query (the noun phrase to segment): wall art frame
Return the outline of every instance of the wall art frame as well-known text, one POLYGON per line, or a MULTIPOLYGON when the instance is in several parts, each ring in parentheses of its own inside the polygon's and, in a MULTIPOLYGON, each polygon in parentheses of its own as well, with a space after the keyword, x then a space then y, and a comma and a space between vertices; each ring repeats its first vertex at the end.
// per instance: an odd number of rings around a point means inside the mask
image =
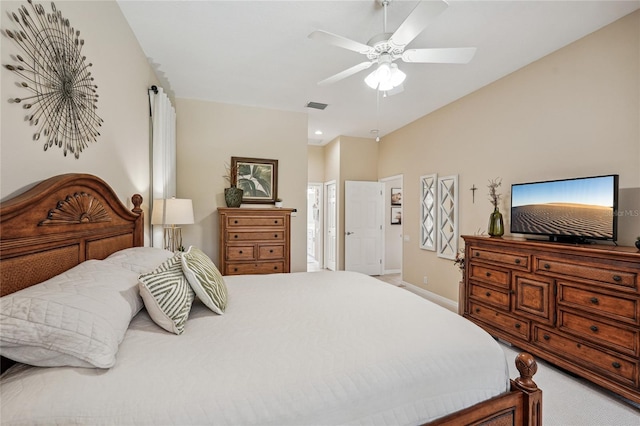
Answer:
POLYGON ((435 173, 426 175, 420 177, 421 198, 420 213, 420 248, 425 250, 436 251, 437 231, 437 187, 438 175, 435 173))
POLYGON ((231 157, 231 170, 236 171, 231 177, 231 185, 243 190, 243 194, 242 203, 253 204, 275 204, 277 198, 278 180, 278 160, 242 157, 231 157))
POLYGON ((391 192, 390 197, 392 207, 393 206, 401 206, 402 204, 402 188, 391 188, 391 192))
POLYGON ((400 225, 402 222, 402 207, 391 207, 390 224, 393 225, 400 225))
POLYGON ((437 226, 438 224, 437 249, 437 256, 448 259, 454 260, 458 251, 458 238, 459 234, 458 227, 458 175, 438 177, 438 193, 437 195, 438 205, 437 226))
POLYGON ((82 51, 84 40, 80 38, 80 32, 72 27, 68 19, 51 2, 51 13, 47 13, 43 6, 28 0, 32 10, 23 5, 15 12, 8 13, 10 20, 16 24, 14 30, 5 29, 4 33, 20 48, 21 54, 11 55, 15 64, 5 64, 5 68, 13 72, 19 78, 18 85, 29 91, 29 96, 11 98, 9 102, 22 105, 27 113, 25 121, 36 128, 33 141, 44 141, 43 146, 44 152, 55 145, 63 150, 64 157, 69 153, 77 159, 83 150, 100 135, 98 128, 102 126, 103 121, 97 114, 97 86, 89 69, 94 65, 87 61, 82 51))

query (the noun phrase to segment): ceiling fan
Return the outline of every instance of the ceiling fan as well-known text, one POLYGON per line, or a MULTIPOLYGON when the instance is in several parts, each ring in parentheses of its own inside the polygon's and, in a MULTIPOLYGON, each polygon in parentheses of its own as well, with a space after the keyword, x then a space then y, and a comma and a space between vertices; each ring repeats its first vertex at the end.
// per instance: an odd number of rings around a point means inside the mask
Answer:
POLYGON ((318 85, 323 86, 331 84, 346 78, 377 64, 377 68, 364 79, 367 85, 374 89, 385 92, 389 91, 395 88, 400 88, 406 76, 394 62, 398 59, 410 63, 437 63, 466 64, 472 59, 476 51, 476 47, 458 48, 439 48, 405 49, 430 23, 449 6, 445 1, 420 1, 415 8, 394 33, 389 33, 386 28, 387 8, 391 0, 379 0, 383 7, 384 12, 383 33, 376 35, 365 44, 321 30, 314 31, 307 37, 366 55, 368 60, 340 72, 319 82, 318 85))

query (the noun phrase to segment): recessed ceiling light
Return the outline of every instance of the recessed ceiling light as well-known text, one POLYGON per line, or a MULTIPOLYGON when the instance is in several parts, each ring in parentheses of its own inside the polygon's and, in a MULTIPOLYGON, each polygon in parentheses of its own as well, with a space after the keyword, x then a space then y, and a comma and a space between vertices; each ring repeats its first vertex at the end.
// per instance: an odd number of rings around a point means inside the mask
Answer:
POLYGON ((321 135, 324 133, 320 130, 316 130, 314 133, 316 134, 314 135, 321 135))

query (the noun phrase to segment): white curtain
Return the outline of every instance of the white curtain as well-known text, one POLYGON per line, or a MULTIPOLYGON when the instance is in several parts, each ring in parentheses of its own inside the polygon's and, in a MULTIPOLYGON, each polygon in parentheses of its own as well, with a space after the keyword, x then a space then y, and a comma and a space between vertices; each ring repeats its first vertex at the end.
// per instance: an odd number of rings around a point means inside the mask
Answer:
MULTIPOLYGON (((153 86, 149 91, 150 106, 152 127, 151 156, 151 194, 152 198, 149 202, 150 209, 152 209, 154 199, 170 198, 176 196, 176 114, 169 98, 160 87, 153 86)), ((152 238, 151 237, 152 247, 163 247, 163 231, 162 226, 150 226, 152 238)), ((149 217, 153 216, 151 210, 149 217)))

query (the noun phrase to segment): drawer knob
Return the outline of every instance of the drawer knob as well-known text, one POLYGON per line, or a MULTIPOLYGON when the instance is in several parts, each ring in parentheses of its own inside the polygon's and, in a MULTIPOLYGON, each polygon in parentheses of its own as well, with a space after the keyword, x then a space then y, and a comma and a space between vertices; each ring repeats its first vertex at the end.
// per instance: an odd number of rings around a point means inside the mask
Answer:
POLYGON ((274 220, 274 224, 278 224, 278 220, 274 220))
POLYGON ((234 268, 234 272, 237 272, 239 270, 236 268, 234 268))
POLYGON ((590 300, 591 303, 594 304, 598 304, 599 302, 598 298, 596 297, 592 297, 590 300))
POLYGON ((489 277, 491 276, 491 273, 490 272, 486 272, 486 276, 489 277))
POLYGON ((238 220, 234 220, 234 224, 238 224, 238 220))
POLYGON ((518 266, 521 262, 521 260, 517 258, 516 260, 515 258, 515 264, 518 264, 518 266))
POLYGON ((594 325, 591 325, 590 328, 591 331, 596 332, 598 331, 598 327, 594 325))
POLYGON ((614 281, 619 282, 622 280, 621 276, 617 275, 614 275, 613 278, 614 281))
POLYGON ((516 323, 515 326, 516 329, 520 329, 521 328, 521 324, 520 323, 516 323))
POLYGON ((492 296, 491 295, 491 292, 488 291, 484 294, 488 297, 492 296))
POLYGON ((551 265, 547 263, 546 262, 543 266, 544 268, 548 270, 549 269, 551 268, 551 265))
POLYGON ((474 252, 474 256, 476 257, 480 257, 480 253, 478 252, 474 252))
POLYGON ((273 253, 273 249, 272 249, 268 252, 273 253))
POLYGON ((236 238, 237 240, 238 236, 237 234, 233 236, 235 237, 233 238, 236 238))
POLYGON ((621 364, 617 362, 613 362, 612 365, 613 367, 617 369, 621 368, 621 364))
POLYGON ((278 234, 274 234, 274 238, 278 238, 278 234))
POLYGON ((550 336, 548 334, 544 334, 543 337, 543 339, 548 341, 549 339, 550 341, 550 336))
POLYGON ((480 313, 480 308, 476 308, 475 311, 476 313, 480 313))
POLYGON ((243 254, 243 251, 241 250, 240 249, 239 254, 243 254))
POLYGON ((274 270, 277 270, 279 268, 276 266, 274 266, 274 270))

